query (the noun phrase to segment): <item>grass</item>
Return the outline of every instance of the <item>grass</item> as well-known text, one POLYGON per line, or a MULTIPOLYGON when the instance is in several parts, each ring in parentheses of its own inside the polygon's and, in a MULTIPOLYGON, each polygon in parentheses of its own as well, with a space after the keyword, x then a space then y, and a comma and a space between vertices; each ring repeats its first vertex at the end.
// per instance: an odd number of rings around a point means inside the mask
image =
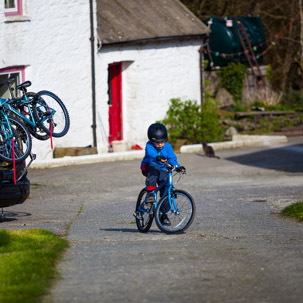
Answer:
POLYGON ((40 297, 47 294, 47 290, 51 282, 56 276, 55 266, 59 256, 68 245, 66 240, 60 238, 48 231, 38 229, 36 230, 0 230, 0 303, 26 303, 39 302, 40 297))
POLYGON ((280 214, 281 215, 285 217, 288 217, 293 218, 300 222, 303 222, 303 202, 301 201, 296 203, 295 203, 288 206, 283 209, 280 214))

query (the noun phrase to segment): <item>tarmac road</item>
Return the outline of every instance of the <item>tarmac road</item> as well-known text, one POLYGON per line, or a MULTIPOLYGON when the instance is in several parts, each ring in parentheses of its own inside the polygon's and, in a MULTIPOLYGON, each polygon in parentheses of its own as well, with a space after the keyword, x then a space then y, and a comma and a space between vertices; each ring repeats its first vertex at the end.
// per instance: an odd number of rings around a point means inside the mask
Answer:
POLYGON ((68 234, 70 247, 58 267, 62 277, 53 288, 49 297, 45 298, 45 302, 226 302, 285 303, 302 302, 303 268, 303 225, 294 221, 281 218, 277 214, 285 205, 302 200, 303 162, 303 141, 295 140, 288 145, 270 148, 258 147, 219 151, 220 160, 207 158, 200 154, 178 154, 179 162, 187 168, 188 174, 177 183, 175 187, 189 191, 196 201, 196 219, 186 234, 169 236, 160 232, 154 223, 150 232, 146 234, 139 233, 132 215, 138 193, 145 183, 138 169, 140 161, 136 160, 73 166, 30 171, 29 175, 32 185, 30 198, 24 204, 5 209, 6 219, 0 223, 0 228, 44 228, 60 234, 68 234))

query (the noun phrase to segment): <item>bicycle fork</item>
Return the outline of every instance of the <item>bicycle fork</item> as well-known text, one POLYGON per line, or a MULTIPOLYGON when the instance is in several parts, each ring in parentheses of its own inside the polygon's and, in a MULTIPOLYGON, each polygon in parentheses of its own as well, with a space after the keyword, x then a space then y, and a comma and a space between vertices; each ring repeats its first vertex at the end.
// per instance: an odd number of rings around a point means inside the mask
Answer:
POLYGON ((179 215, 179 213, 175 199, 175 197, 176 196, 172 195, 173 186, 172 173, 169 173, 168 182, 169 185, 168 190, 168 199, 170 207, 170 211, 175 214, 178 215, 179 215))

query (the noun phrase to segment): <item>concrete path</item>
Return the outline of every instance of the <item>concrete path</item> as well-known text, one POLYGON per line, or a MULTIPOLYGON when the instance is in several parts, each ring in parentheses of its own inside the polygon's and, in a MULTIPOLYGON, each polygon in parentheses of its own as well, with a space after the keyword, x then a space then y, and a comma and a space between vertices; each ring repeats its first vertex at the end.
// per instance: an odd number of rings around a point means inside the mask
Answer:
POLYGON ((303 266, 302 258, 303 240, 303 225, 277 216, 278 211, 286 205, 303 199, 303 161, 303 143, 300 139, 278 147, 254 147, 216 151, 221 160, 206 158, 200 153, 178 154, 179 162, 187 168, 188 173, 175 187, 189 191, 196 201, 197 215, 194 222, 186 234, 173 236, 162 234, 154 224, 149 234, 138 233, 132 214, 139 190, 143 187, 144 179, 139 172, 140 160, 120 161, 33 170, 28 174, 33 184, 31 198, 23 204, 6 210, 7 220, 1 223, 1 228, 45 228, 58 233, 67 233, 71 245, 59 267, 62 278, 54 287, 45 302, 233 302, 298 302, 302 302, 303 266))

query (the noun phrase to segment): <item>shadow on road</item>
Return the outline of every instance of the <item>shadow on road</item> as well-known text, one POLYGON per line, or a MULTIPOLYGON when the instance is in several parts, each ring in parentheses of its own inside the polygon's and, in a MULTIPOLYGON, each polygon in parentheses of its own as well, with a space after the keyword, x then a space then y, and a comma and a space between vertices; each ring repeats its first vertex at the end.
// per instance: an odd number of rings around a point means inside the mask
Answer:
POLYGON ((18 218, 23 217, 27 217, 32 215, 30 213, 22 212, 16 212, 4 211, 0 213, 1 216, 2 214, 2 217, 0 217, 0 223, 12 221, 18 220, 18 218))
POLYGON ((296 145, 292 145, 281 147, 273 148, 258 152, 237 156, 225 158, 226 160, 238 163, 244 165, 259 167, 265 169, 277 170, 292 173, 298 173, 303 172, 303 144, 298 144, 296 145))
MULTIPOLYGON (((99 229, 102 231, 113 231, 118 232, 133 233, 139 233, 138 229, 134 229, 122 228, 110 228, 106 229, 99 229)), ((147 233, 160 233, 160 231, 155 230, 151 230, 147 233)))

